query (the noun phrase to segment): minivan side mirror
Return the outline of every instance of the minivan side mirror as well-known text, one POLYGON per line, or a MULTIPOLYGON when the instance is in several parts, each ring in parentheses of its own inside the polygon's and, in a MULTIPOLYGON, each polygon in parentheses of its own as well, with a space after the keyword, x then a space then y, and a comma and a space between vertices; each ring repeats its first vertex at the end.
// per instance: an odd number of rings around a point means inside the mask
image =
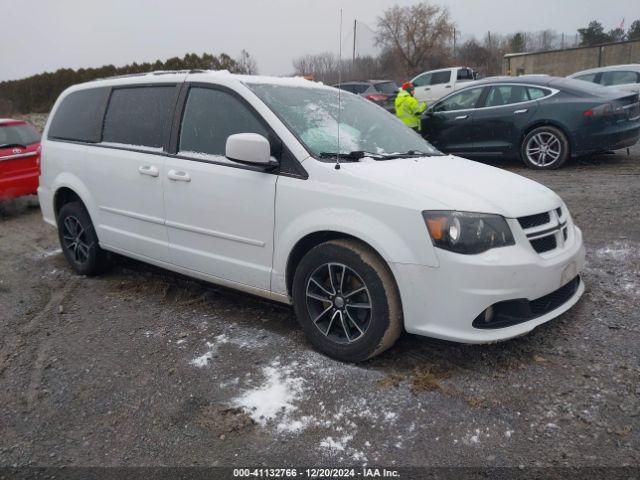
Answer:
POLYGON ((259 165, 270 166, 274 164, 270 155, 270 143, 264 136, 254 133, 241 133, 231 135, 226 139, 225 156, 229 159, 235 161, 259 165))

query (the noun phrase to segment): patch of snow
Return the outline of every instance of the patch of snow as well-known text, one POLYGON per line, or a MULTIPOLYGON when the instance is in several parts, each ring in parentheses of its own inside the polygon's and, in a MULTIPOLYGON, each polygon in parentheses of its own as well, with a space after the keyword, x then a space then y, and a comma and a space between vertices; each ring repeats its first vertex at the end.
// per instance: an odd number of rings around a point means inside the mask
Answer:
MULTIPOLYGON (((289 376, 291 370, 281 367, 278 362, 273 362, 271 365, 263 368, 265 380, 260 386, 252 390, 247 391, 232 402, 235 406, 243 408, 257 424, 264 426, 270 421, 280 417, 282 425, 286 425, 292 412, 297 409, 294 402, 300 398, 303 390, 304 379, 289 376)), ((295 427, 302 427, 297 423, 295 427)))
POLYGON ((296 87, 318 89, 333 89, 333 87, 326 86, 321 82, 308 80, 303 77, 295 76, 297 77, 276 77, 253 75, 236 75, 236 78, 249 86, 252 84, 263 84, 296 87))
POLYGON ((202 368, 208 365, 212 359, 215 352, 215 344, 207 342, 207 347, 210 349, 202 355, 195 358, 188 363, 198 368, 202 368))
POLYGON ((390 421, 394 421, 397 417, 397 413, 393 412, 386 412, 385 415, 385 420, 390 421))
POLYGON ((237 385, 239 382, 239 377, 237 377, 235 378, 225 382, 221 382, 219 385, 220 388, 226 388, 233 385, 237 385))
POLYGON ((60 248, 50 251, 46 251, 42 253, 42 258, 47 258, 49 257, 58 255, 62 253, 62 249, 60 248))
POLYGON ((467 445, 478 444, 480 443, 480 431, 479 429, 475 429, 474 433, 469 433, 463 437, 462 442, 467 445))
POLYGON ((616 260, 623 260, 629 257, 634 256, 637 254, 636 250, 638 250, 628 243, 619 241, 615 241, 610 245, 599 248, 595 251, 596 256, 603 258, 612 258, 616 260))
POLYGON ((315 418, 311 416, 304 416, 297 420, 295 420, 287 417, 286 419, 278 424, 277 429, 278 432, 291 433, 298 433, 306 429, 309 425, 314 423, 315 418))
POLYGON ((331 436, 325 437, 320 443, 320 447, 324 449, 329 450, 333 452, 344 451, 348 443, 353 437, 350 435, 345 435, 339 439, 335 439, 331 436))
POLYGON ((153 147, 142 145, 136 145, 123 143, 113 142, 101 142, 99 145, 107 147, 120 148, 136 150, 140 150, 152 152, 162 152, 164 147, 153 147))

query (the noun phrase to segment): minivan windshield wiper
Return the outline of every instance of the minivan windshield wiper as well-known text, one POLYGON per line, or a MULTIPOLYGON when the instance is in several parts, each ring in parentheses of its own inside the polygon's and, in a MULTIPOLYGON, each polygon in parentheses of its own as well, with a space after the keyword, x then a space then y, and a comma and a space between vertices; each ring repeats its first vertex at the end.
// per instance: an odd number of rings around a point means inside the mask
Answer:
POLYGON ((384 159, 386 157, 384 155, 370 152, 362 151, 350 151, 352 152, 338 154, 337 152, 321 152, 318 157, 323 159, 332 158, 336 158, 339 156, 340 159, 354 160, 358 160, 367 157, 380 159, 384 159))
POLYGON ((421 157, 432 156, 438 156, 443 155, 439 152, 432 152, 428 153, 417 150, 408 150, 410 151, 399 153, 385 154, 383 159, 407 158, 421 157))
MULTIPOLYGON (((441 152, 435 152, 427 153, 417 150, 410 150, 406 152, 398 152, 387 154, 376 153, 363 151, 352 151, 348 153, 340 153, 339 158, 349 160, 358 160, 367 157, 378 160, 385 160, 403 158, 410 158, 430 156, 441 156, 441 152)), ((335 152, 323 152, 318 155, 321 159, 331 158, 335 158, 339 155, 335 152)))

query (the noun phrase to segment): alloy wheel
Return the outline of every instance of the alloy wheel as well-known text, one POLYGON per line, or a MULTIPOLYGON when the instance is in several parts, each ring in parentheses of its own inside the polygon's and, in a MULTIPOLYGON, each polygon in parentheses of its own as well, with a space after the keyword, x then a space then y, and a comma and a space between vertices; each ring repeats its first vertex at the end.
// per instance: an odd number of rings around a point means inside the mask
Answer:
POLYGON ((89 251, 92 245, 92 244, 88 242, 86 232, 79 219, 73 215, 69 215, 64 218, 63 225, 63 239, 65 248, 71 253, 75 262, 82 264, 88 260, 89 256, 89 251))
POLYGON ((306 304, 311 319, 316 328, 327 338, 339 344, 349 344, 361 338, 370 326, 372 315, 372 303, 368 287, 359 275, 352 269, 342 263, 327 263, 318 267, 309 278, 306 289, 306 304))
POLYGON ((550 132, 540 132, 530 138, 528 141, 525 149, 528 160, 532 163, 540 167, 544 167, 549 166, 558 161, 562 153, 562 145, 560 139, 554 134, 550 132))

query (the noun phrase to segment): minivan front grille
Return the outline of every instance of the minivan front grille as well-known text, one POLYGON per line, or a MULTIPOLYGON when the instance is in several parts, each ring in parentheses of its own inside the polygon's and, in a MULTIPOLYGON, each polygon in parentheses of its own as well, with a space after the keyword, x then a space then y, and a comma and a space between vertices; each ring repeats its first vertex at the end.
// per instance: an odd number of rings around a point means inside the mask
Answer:
POLYGON ((543 253, 557 248, 557 243, 556 239, 554 235, 550 235, 534 240, 530 240, 531 245, 537 253, 543 253))
POLYGON ((537 214, 518 218, 518 221, 523 229, 527 229, 546 224, 550 222, 550 216, 548 212, 537 214))
POLYGON ((553 210, 536 214, 520 217, 517 219, 532 247, 535 252, 542 254, 563 247, 568 238, 567 216, 562 207, 558 207, 553 210))

